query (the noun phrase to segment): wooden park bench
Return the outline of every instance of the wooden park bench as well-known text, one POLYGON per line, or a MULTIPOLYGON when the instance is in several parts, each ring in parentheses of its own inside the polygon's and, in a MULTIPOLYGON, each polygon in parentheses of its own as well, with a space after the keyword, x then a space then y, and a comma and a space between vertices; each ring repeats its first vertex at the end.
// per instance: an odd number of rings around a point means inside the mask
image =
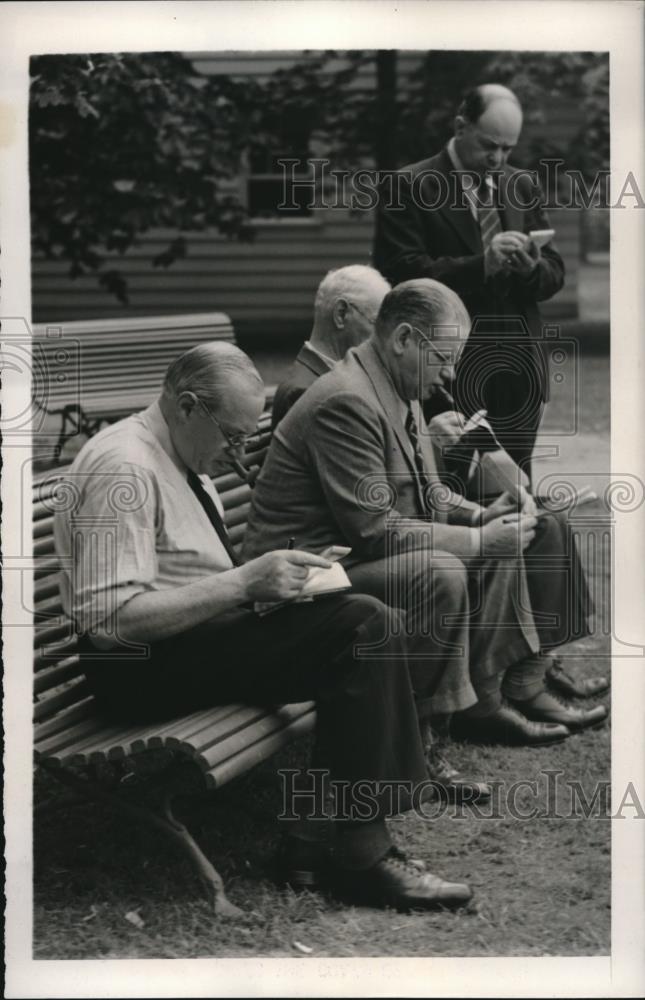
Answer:
POLYGON ((144 408, 155 398, 169 363, 185 350, 200 343, 216 340, 234 342, 234 331, 229 317, 222 313, 193 314, 103 319, 34 325, 32 348, 33 395, 35 404, 47 417, 61 419, 53 453, 57 461, 67 440, 78 434, 93 435, 102 425, 144 408))
MULTIPOLYGON (((130 815, 153 823, 168 833, 187 854, 207 888, 217 915, 237 916, 241 912, 226 897, 222 878, 186 829, 172 814, 171 799, 179 790, 162 771, 160 786, 163 802, 159 811, 131 803, 114 789, 114 779, 106 785, 105 774, 118 777, 132 757, 154 749, 169 751, 173 760, 187 760, 207 791, 217 789, 264 761, 292 739, 311 730, 315 722, 315 708, 312 702, 270 708, 237 704, 209 708, 157 724, 117 725, 100 717, 87 686, 77 652, 77 636, 62 610, 58 585, 59 565, 53 543, 53 512, 73 500, 64 485, 65 468, 59 468, 35 478, 33 489, 33 517, 35 576, 35 762, 63 782, 91 796, 118 805, 130 815)), ((225 510, 232 543, 239 547, 246 525, 251 489, 233 473, 215 479, 225 510)), ((243 464, 251 471, 258 470, 270 441, 269 414, 262 417, 257 433, 250 441, 243 464)))

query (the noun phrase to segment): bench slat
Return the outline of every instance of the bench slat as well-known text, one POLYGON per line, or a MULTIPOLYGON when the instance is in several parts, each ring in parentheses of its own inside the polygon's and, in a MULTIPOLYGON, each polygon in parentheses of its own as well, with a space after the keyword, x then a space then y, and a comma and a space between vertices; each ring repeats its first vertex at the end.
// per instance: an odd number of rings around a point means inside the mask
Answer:
POLYGON ((77 655, 78 639, 76 635, 70 637, 65 641, 58 644, 53 644, 46 649, 38 649, 34 655, 34 664, 36 673, 40 671, 51 667, 65 658, 73 654, 77 655))
POLYGON ((35 740, 39 741, 90 715, 96 716, 96 707, 93 697, 88 697, 82 702, 48 720, 38 722, 35 728, 35 740))
MULTIPOLYGON (((122 759, 130 753, 138 753, 153 749, 160 749, 171 745, 166 733, 173 731, 177 726, 186 728, 186 718, 172 720, 166 727, 159 723, 140 723, 129 726, 125 724, 117 725, 99 733, 80 746, 74 748, 75 754, 70 763, 83 764, 122 759)), ((188 717, 193 722, 188 728, 198 728, 221 723, 226 717, 234 714, 240 706, 230 706, 203 709, 188 717)))
MULTIPOLYGON (((184 729, 187 721, 186 717, 181 717, 170 721, 167 725, 157 726, 154 731, 149 734, 144 745, 140 740, 133 741, 130 745, 131 752, 137 752, 142 749, 153 749, 163 747, 167 738, 180 732, 184 729)), ((220 706, 216 709, 208 709, 207 712, 220 713, 223 720, 232 714, 245 707, 240 704, 231 704, 233 705, 220 706)))
POLYGON ((46 556, 55 555, 54 538, 51 534, 34 542, 33 549, 34 556, 46 556))
POLYGON ((199 751, 197 761, 203 770, 209 771, 218 764, 240 752, 250 744, 260 741, 271 734, 289 725, 292 720, 302 714, 304 710, 300 704, 264 712, 260 718, 255 719, 249 714, 249 721, 253 724, 241 727, 230 735, 226 734, 223 739, 219 739, 210 747, 199 751))
POLYGON ((60 603, 58 574, 52 575, 50 577, 44 578, 34 583, 34 598, 39 609, 42 602, 54 595, 60 603))
POLYGON ((175 747, 190 755, 196 755, 205 752, 219 742, 228 738, 240 730, 245 731, 256 724, 265 717, 270 710, 263 706, 244 706, 195 733, 190 733, 180 737, 173 735, 165 737, 165 743, 170 747, 175 747))
POLYGON ((39 671, 35 676, 34 681, 34 691, 36 695, 45 693, 65 682, 81 675, 82 671, 82 667, 78 656, 72 656, 62 660, 54 667, 39 671))
POLYGON ((100 730, 102 725, 100 720, 96 715, 92 715, 72 726, 67 727, 44 740, 37 742, 36 748, 40 755, 47 758, 52 757, 64 758, 70 756, 76 745, 83 743, 83 739, 94 735, 100 730), (62 751, 68 751, 65 755, 62 751))
POLYGON ((272 733, 256 743, 210 769, 204 776, 207 788, 212 789, 221 787, 230 781, 246 773, 247 771, 273 756, 277 751, 297 737, 304 735, 312 730, 315 724, 316 712, 312 709, 294 718, 283 728, 272 733))
POLYGON ((73 626, 69 619, 64 618, 52 625, 36 625, 34 637, 34 645, 38 649, 46 645, 53 644, 58 640, 65 640, 72 637, 73 633, 73 626))
POLYGON ((234 507, 226 511, 225 522, 228 530, 239 525, 245 530, 248 519, 248 515, 250 511, 250 503, 247 503, 239 507, 234 507))
POLYGON ((76 683, 72 682, 69 686, 56 695, 48 694, 47 698, 42 701, 36 703, 34 707, 34 719, 38 721, 52 715, 63 708, 72 707, 86 698, 91 693, 84 676, 76 683))
POLYGON ((252 493, 251 489, 247 484, 243 484, 227 491, 218 491, 225 511, 231 508, 250 501, 252 493))

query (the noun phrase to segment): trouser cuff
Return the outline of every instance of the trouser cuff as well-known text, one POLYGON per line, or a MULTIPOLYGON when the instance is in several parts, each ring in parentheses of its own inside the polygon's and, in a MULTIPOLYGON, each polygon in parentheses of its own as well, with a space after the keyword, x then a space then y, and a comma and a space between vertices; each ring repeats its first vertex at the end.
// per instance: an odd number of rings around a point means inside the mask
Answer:
POLYGON ((544 689, 545 673, 547 667, 550 662, 548 658, 535 655, 525 659, 508 669, 504 678, 502 686, 503 695, 513 701, 522 701, 529 700, 537 695, 544 689))
POLYGON ((392 845, 392 841, 386 825, 382 819, 368 822, 348 822, 338 821, 335 825, 335 837, 334 858, 339 868, 350 870, 365 870, 374 866, 386 855, 392 845))

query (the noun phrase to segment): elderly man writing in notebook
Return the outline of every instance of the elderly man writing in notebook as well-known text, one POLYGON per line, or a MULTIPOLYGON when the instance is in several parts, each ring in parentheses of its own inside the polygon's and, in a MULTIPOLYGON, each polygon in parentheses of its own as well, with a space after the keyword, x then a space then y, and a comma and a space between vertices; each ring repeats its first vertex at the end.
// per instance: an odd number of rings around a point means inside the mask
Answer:
MULTIPOLYGON (((294 600, 299 595, 311 567, 326 567, 326 560, 301 549, 286 550, 286 536, 274 550, 241 564, 228 539, 220 502, 210 478, 238 463, 248 436, 254 431, 264 404, 264 385, 250 360, 232 344, 212 343, 189 350, 170 366, 160 396, 149 408, 101 431, 84 446, 68 473, 79 501, 74 509, 56 514, 54 541, 64 566, 61 587, 64 606, 78 626, 83 666, 100 708, 110 716, 137 721, 179 715, 203 706, 240 701, 271 704, 317 700, 320 765, 329 770, 332 782, 346 783, 348 797, 343 815, 337 819, 332 885, 353 901, 406 908, 464 904, 472 895, 465 884, 446 882, 405 859, 391 841, 386 822, 392 794, 379 793, 383 783, 401 782, 409 789, 427 778, 409 674, 406 643, 399 617, 375 598, 357 594, 331 595, 310 604, 292 604, 262 618, 252 610, 255 602, 294 600), (352 798, 358 782, 371 782, 377 791, 377 814, 363 822, 352 798)), ((294 837, 285 858, 285 878, 304 868, 308 840, 294 837)))

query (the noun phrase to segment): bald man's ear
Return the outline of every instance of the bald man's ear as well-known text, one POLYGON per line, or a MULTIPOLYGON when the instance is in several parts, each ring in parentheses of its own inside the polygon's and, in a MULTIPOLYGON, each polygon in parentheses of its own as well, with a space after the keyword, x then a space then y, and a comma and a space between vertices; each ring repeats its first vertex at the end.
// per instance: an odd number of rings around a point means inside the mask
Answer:
POLYGON ((349 305, 346 299, 340 297, 335 301, 331 315, 334 326, 338 329, 344 329, 346 323, 346 319, 349 309, 349 305))
POLYGON ((454 121, 454 132, 457 137, 462 134, 465 128, 467 123, 465 118, 461 115, 456 115, 454 121))
POLYGON ((199 405, 198 397, 192 391, 184 390, 176 399, 176 408, 178 417, 183 421, 187 421, 199 405))

